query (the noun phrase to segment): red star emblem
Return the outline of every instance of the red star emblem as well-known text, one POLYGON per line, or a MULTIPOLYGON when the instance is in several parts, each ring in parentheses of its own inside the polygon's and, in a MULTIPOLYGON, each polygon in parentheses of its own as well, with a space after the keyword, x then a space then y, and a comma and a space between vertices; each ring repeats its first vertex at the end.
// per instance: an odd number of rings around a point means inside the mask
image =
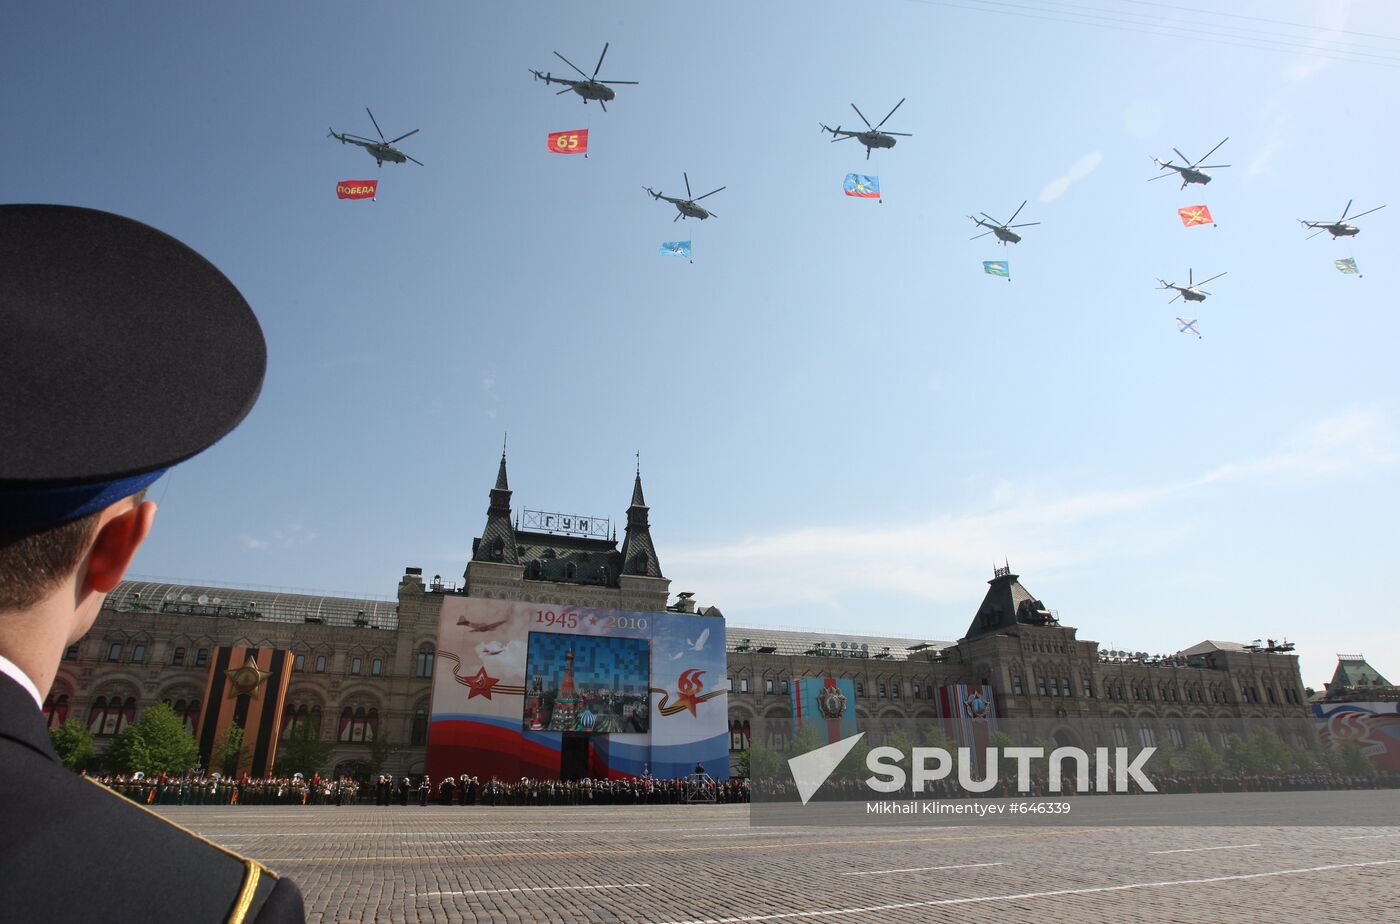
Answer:
POLYGON ((489 677, 483 665, 476 674, 466 680, 466 684, 469 688, 468 700, 479 695, 492 700, 491 692, 493 687, 498 683, 500 679, 489 677))

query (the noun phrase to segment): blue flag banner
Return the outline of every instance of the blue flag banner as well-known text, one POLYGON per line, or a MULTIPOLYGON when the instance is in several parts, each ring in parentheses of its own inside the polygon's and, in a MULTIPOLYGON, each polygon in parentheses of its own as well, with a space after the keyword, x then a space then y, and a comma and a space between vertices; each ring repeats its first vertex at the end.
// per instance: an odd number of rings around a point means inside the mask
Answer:
POLYGON ((880 198, 879 180, 877 176, 869 176, 852 173, 846 176, 844 182, 844 191, 847 196, 863 198, 880 198))
POLYGON ((983 261, 984 272, 987 274, 1010 279, 1009 265, 1009 261, 983 261))
POLYGON ((1176 317, 1180 333, 1197 335, 1198 339, 1202 337, 1197 325, 1197 319, 1187 319, 1176 317))
POLYGON ((689 240, 683 241, 665 242, 660 245, 660 253, 664 255, 670 255, 682 257, 689 259, 692 255, 692 242, 689 240))

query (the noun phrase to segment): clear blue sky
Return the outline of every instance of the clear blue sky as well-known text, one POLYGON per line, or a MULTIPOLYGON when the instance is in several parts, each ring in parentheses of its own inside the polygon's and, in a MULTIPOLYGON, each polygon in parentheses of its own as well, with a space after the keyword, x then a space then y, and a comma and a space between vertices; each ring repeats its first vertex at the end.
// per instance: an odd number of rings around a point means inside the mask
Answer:
POLYGON ((0 69, 3 199, 76 203, 126 213, 181 237, 224 269, 256 308, 269 340, 270 368, 260 403, 234 435, 155 486, 163 511, 135 570, 190 579, 390 594, 405 564, 458 579, 483 517, 505 430, 516 505, 622 518, 639 449, 658 551, 668 577, 740 623, 958 638, 1002 556, 1065 621, 1110 647, 1172 652, 1206 638, 1296 640, 1310 685, 1329 678, 1336 652, 1364 651, 1383 672, 1400 675, 1400 630, 1385 574, 1395 570, 1398 466, 1396 96, 1400 66, 1400 10, 1387 3, 953 2, 946 3, 258 4, 240 9, 172 4, 27 4, 9 12, 0 69), (530 79, 528 67, 561 71, 554 49, 589 69, 610 40, 603 78, 635 80, 604 113, 530 79), (827 143, 817 123, 851 125, 853 100, 873 120, 907 96, 888 128, 914 134, 866 162, 856 142, 827 143), (422 128, 402 146, 427 165, 384 166, 325 131, 370 132, 367 104, 390 136, 422 128), (1209 188, 1144 182, 1174 145, 1195 158, 1228 134, 1209 188), (639 187, 678 190, 686 170, 697 193, 724 184, 711 221, 677 223, 639 187), (1293 219, 1334 217, 1354 197, 1358 210, 1389 202, 1353 240, 1307 239, 1293 219), (971 211, 1006 217, 1025 198, 1025 242, 972 241, 971 211), (1227 274, 1190 313, 1153 287, 1188 271, 1227 274), (548 154, 547 131, 589 127, 589 159, 548 154), (840 195, 849 171, 880 175, 883 204, 840 195), (380 177, 378 202, 338 202, 336 180, 380 177), (1220 226, 1183 229, 1177 207, 1209 204, 1220 226), (661 241, 693 238, 695 263, 657 254, 661 241), (1010 259, 1011 283, 982 274, 981 260, 1010 259), (1197 317, 1205 339, 1178 334, 1175 316, 1197 317), (1331 261, 1353 255, 1365 278, 1340 276, 1331 261))

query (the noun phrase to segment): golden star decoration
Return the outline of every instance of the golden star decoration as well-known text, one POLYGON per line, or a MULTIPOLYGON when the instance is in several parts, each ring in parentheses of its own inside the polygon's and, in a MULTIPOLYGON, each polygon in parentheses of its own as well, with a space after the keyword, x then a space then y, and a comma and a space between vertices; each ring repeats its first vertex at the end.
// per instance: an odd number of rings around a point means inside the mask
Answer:
POLYGON ((243 666, 227 671, 226 676, 228 683, 228 689, 227 698, 235 698, 241 695, 257 696, 261 686, 271 674, 261 670, 251 653, 243 666))

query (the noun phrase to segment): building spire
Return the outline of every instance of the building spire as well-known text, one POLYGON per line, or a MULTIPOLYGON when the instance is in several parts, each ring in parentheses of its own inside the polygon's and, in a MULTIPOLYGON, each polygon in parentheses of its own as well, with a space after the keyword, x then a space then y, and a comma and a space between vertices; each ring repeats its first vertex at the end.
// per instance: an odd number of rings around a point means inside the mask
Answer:
POLYGON ((646 504, 641 483, 639 457, 638 453, 631 503, 627 511, 626 532, 621 549, 623 573, 653 577, 663 577, 649 530, 649 509, 646 504))
POLYGON ((511 491, 508 484, 505 449, 504 442, 495 485, 490 492, 490 500, 487 512, 487 522, 480 539, 475 543, 472 556, 473 561, 490 561, 514 564, 519 564, 511 512, 511 491))

